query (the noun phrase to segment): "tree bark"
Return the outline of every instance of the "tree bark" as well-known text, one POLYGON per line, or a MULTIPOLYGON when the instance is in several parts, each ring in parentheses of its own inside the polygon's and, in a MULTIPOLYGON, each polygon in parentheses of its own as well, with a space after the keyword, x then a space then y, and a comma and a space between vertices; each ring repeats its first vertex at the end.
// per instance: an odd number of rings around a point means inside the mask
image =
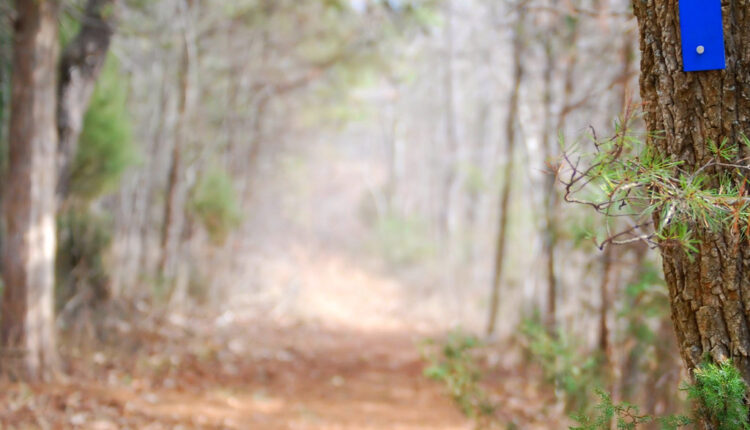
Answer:
MULTIPOLYGON (((731 144, 740 145, 742 135, 750 135, 750 6, 745 2, 722 0, 724 31, 727 62, 725 71, 682 72, 678 0, 633 0, 634 13, 638 19, 642 57, 640 84, 646 124, 649 132, 647 143, 661 153, 684 161, 682 168, 693 171, 708 163, 712 156, 706 147, 709 141, 719 142, 726 138, 731 144)), ((750 329, 747 324, 750 313, 750 244, 732 231, 713 233, 696 224, 689 227, 701 242, 698 253, 691 258, 679 247, 662 246, 663 268, 669 291, 673 321, 681 355, 689 370, 693 370, 707 358, 717 362, 730 358, 746 380, 750 383, 750 329)), ((739 159, 749 156, 747 148, 741 148, 739 159)))
POLYGON ((114 30, 114 7, 117 0, 88 0, 79 32, 66 48, 60 62, 60 79, 58 87, 57 127, 59 136, 57 161, 58 173, 57 194, 60 201, 66 198, 69 192, 71 166, 75 157, 84 118, 101 69, 106 59, 114 30))
POLYGON ((505 128, 506 152, 506 164, 504 172, 503 183, 500 195, 500 203, 498 221, 498 231, 497 235, 491 294, 489 303, 490 307, 486 333, 490 335, 494 334, 499 309, 500 293, 500 285, 502 278, 505 257, 506 239, 510 207, 510 195, 512 188, 514 169, 514 162, 519 110, 520 87, 523 79, 523 66, 522 62, 523 52, 522 26, 525 15, 525 6, 522 2, 518 7, 519 15, 516 28, 513 34, 512 46, 513 68, 513 76, 505 128))
POLYGON ((55 230, 55 155, 57 147, 56 107, 56 65, 58 54, 58 2, 53 0, 37 1, 20 0, 16 2, 17 15, 14 29, 11 110, 9 130, 9 168, 5 179, 6 189, 4 212, 7 234, 3 249, 3 272, 4 286, 0 325, 0 343, 3 355, 2 371, 11 377, 23 376, 32 380, 45 379, 55 373, 58 365, 54 327, 54 266, 56 235, 55 230))

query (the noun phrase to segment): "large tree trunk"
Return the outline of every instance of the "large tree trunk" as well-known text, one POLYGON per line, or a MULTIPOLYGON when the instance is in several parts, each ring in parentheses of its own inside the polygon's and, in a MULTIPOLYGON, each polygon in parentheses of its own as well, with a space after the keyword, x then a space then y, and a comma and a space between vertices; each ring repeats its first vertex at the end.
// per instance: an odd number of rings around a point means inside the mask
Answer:
MULTIPOLYGON (((706 146, 709 141, 719 142, 726 138, 730 143, 739 145, 742 135, 750 135, 750 7, 747 2, 722 0, 727 66, 725 71, 682 72, 678 0, 635 0, 633 4, 639 25, 642 56, 640 85, 646 124, 650 135, 648 144, 662 153, 683 161, 685 170, 695 170, 709 162, 712 157, 706 146), (664 133, 657 138, 652 135, 657 132, 664 133)), ((702 244, 693 260, 679 247, 662 246, 663 268, 669 290, 673 321, 682 358, 691 371, 707 357, 715 361, 731 358, 746 380, 750 383, 750 329, 747 322, 750 317, 750 249, 747 240, 729 231, 711 233, 697 224, 690 227, 702 244)), ((744 158, 749 155, 746 147, 739 157, 744 158)))
POLYGON ((96 82, 107 55, 114 30, 113 23, 114 18, 113 9, 117 0, 88 0, 79 32, 66 48, 60 62, 60 78, 58 90, 57 124, 59 136, 57 167, 58 165, 58 178, 57 189, 58 197, 61 201, 68 196, 71 166, 76 153, 78 140, 82 130, 83 122, 96 82))
POLYGON ((56 238, 55 229, 55 155, 57 147, 57 133, 55 116, 56 82, 56 64, 58 52, 58 2, 53 0, 37 1, 21 0, 16 2, 17 14, 15 25, 10 127, 9 134, 9 168, 7 173, 4 212, 7 229, 3 252, 3 271, 4 286, 0 325, 0 343, 3 352, 2 369, 7 374, 35 379, 44 378, 54 373, 58 363, 55 341, 54 324, 54 263, 56 238))

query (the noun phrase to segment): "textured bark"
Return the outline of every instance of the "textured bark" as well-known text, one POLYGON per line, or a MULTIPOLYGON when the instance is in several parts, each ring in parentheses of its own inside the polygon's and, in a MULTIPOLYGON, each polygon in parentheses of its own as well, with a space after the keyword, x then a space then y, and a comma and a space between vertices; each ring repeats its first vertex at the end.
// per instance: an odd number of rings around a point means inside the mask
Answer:
MULTIPOLYGON (((722 0, 727 70, 684 73, 682 69, 678 6, 678 0, 635 0, 633 4, 639 27, 642 56, 640 85, 648 131, 663 133, 661 137, 649 137, 648 145, 685 162, 685 169, 696 169, 708 162, 711 157, 706 143, 711 140, 718 142, 725 138, 732 144, 738 144, 741 134, 750 135, 750 2, 743 0, 722 0)), ((697 239, 703 241, 692 261, 680 248, 662 246, 663 267, 669 290, 674 327, 682 357, 688 368, 692 370, 708 357, 716 362, 730 357, 746 379, 750 383, 750 329, 748 325, 750 306, 750 247, 747 241, 728 231, 713 234, 697 225, 691 227, 697 239)), ((747 149, 743 149, 743 158, 748 156, 747 149)))
POLYGON ((59 137, 58 148, 58 180, 57 187, 58 199, 63 200, 69 192, 70 170, 76 153, 79 136, 82 130, 83 122, 96 82, 106 58, 114 30, 113 10, 117 0, 88 0, 79 32, 66 48, 61 58, 58 91, 57 125, 59 137))
POLYGON ((490 307, 486 332, 489 336, 494 333, 498 316, 501 284, 505 259, 506 240, 510 206, 509 208, 514 170, 514 162, 517 133, 516 128, 519 121, 519 106, 520 88, 523 77, 523 66, 522 62, 523 54, 522 25, 525 15, 525 6, 521 5, 519 9, 518 23, 514 32, 512 44, 513 48, 513 76, 505 128, 506 154, 506 162, 502 188, 500 194, 500 203, 498 221, 498 231, 497 235, 491 294, 489 303, 490 307))
POLYGON ((2 371, 7 375, 35 380, 52 375, 58 365, 54 329, 54 309, 55 205, 54 194, 56 177, 55 160, 57 137, 55 114, 56 76, 56 64, 58 53, 58 2, 50 0, 40 1, 21 0, 16 2, 17 15, 13 43, 13 68, 9 141, 9 168, 5 179, 6 189, 4 212, 7 234, 3 249, 3 274, 4 286, 0 325, 0 344, 2 348, 2 371))

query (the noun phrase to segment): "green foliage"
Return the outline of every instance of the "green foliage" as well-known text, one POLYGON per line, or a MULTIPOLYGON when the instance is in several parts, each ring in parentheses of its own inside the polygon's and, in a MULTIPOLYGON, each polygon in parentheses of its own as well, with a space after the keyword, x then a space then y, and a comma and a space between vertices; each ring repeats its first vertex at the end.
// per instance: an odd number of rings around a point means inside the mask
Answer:
MULTIPOLYGON (((105 301, 109 296, 109 277, 104 258, 111 243, 112 220, 106 215, 95 213, 89 208, 91 202, 115 188, 125 170, 137 161, 136 151, 131 138, 131 124, 127 109, 127 89, 123 84, 124 80, 116 61, 110 55, 100 75, 85 116, 76 154, 71 167, 70 197, 62 212, 58 216, 58 245, 56 261, 57 303, 63 307, 72 298, 87 291, 93 293, 91 297, 79 297, 85 305, 105 301)), ((74 33, 75 22, 71 21, 62 31, 74 33)))
POLYGON ((614 403, 610 395, 603 391, 597 390, 597 395, 601 401, 594 407, 595 413, 591 416, 583 414, 579 414, 572 417, 579 425, 570 427, 570 430, 610 430, 614 421, 617 429, 626 430, 632 430, 638 428, 641 424, 645 424, 655 422, 659 423, 662 430, 675 430, 681 427, 691 424, 692 420, 683 416, 670 416, 657 418, 647 415, 640 414, 638 407, 625 402, 621 403, 614 403))
POLYGON ((406 216, 391 211, 384 215, 377 218, 375 227, 376 245, 379 252, 392 264, 409 264, 421 261, 435 254, 435 248, 430 238, 426 223, 419 218, 406 216))
POLYGON ((215 166, 202 173, 197 182, 191 191, 187 205, 188 213, 196 217, 208 233, 211 240, 215 243, 219 244, 223 243, 229 233, 238 226, 241 220, 241 212, 235 190, 232 183, 232 179, 224 169, 215 166))
POLYGON ((739 147, 735 145, 728 145, 728 139, 724 138, 719 145, 710 139, 708 142, 708 148, 711 153, 716 157, 724 161, 731 161, 737 157, 739 151, 739 147))
POLYGON ((482 345, 477 338, 459 331, 451 332, 444 343, 438 344, 432 340, 427 340, 426 345, 436 347, 426 351, 424 355, 429 365, 424 371, 425 376, 445 384, 453 399, 465 415, 472 418, 488 417, 493 415, 495 408, 486 392, 479 385, 482 375, 473 352, 482 345))
MULTIPOLYGON (((696 403, 696 415, 712 429, 721 430, 745 430, 750 428, 748 417, 750 411, 746 403, 747 387, 739 371, 728 361, 719 365, 712 363, 707 363, 694 371, 695 383, 686 385, 684 389, 688 394, 688 398, 696 403)), ((684 416, 676 415, 657 417, 640 414, 637 407, 627 403, 614 403, 608 394, 598 390, 599 403, 595 406, 593 415, 579 414, 573 417, 579 425, 571 427, 571 430, 609 430, 613 421, 617 424, 617 428, 625 430, 640 428, 640 424, 657 423, 664 430, 675 430, 692 424, 696 421, 684 416)))
POLYGON ((615 136, 603 141, 594 139, 596 152, 582 155, 573 162, 570 151, 565 157, 572 172, 566 182, 566 201, 585 204, 594 208, 609 219, 627 217, 636 220, 636 226, 619 233, 608 233, 607 242, 614 243, 643 240, 659 245, 680 247, 689 254, 697 252, 700 243, 695 231, 719 232, 728 230, 746 237, 750 218, 750 199, 745 198, 745 174, 748 168, 732 161, 738 156, 740 147, 750 147, 750 140, 743 137, 740 142, 707 142, 707 147, 713 158, 705 164, 688 168, 683 161, 661 154, 652 147, 645 145, 641 137, 633 133, 626 120, 617 124, 615 136), (654 233, 643 233, 651 229, 654 233))
POLYGON ((578 410, 588 403, 593 394, 593 387, 599 385, 599 360, 595 355, 582 353, 580 349, 562 330, 553 336, 542 324, 528 320, 521 326, 521 331, 533 360, 541 365, 547 382, 554 384, 555 388, 564 395, 567 410, 578 410))
POLYGON ((571 240, 574 247, 579 248, 589 247, 590 248, 592 240, 596 240, 596 233, 599 226, 597 226, 596 221, 593 216, 583 215, 584 216, 579 216, 572 219, 566 229, 568 235, 571 240))
POLYGON ((80 31, 81 26, 80 19, 81 11, 77 8, 63 8, 63 11, 60 16, 59 23, 59 37, 60 45, 62 49, 70 43, 80 31))
POLYGON ((728 360, 727 361, 719 365, 712 363, 707 363, 694 371, 695 384, 688 385, 685 389, 688 394, 688 398, 696 402, 698 415, 703 419, 710 423, 713 429, 722 430, 741 430, 750 429, 748 418, 749 411, 746 402, 747 387, 740 373, 728 360))
POLYGON ((86 114, 76 156, 71 169, 71 194, 81 200, 90 201, 115 188, 126 169, 136 163, 138 159, 137 152, 132 142, 131 122, 127 109, 127 88, 123 85, 124 79, 114 58, 109 56, 104 66, 86 114))
POLYGON ((574 416, 574 419, 581 425, 570 427, 571 430, 610 430, 612 421, 616 419, 618 429, 635 429, 638 424, 650 422, 650 417, 640 415, 637 407, 626 403, 620 404, 614 404, 610 395, 600 390, 596 390, 601 402, 595 406, 596 413, 592 416, 581 414, 574 416))

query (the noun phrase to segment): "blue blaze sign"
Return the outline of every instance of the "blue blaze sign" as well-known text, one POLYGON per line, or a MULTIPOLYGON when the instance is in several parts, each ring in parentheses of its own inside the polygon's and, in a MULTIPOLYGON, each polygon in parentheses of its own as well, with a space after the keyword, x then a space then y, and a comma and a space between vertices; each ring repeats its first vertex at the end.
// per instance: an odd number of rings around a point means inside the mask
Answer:
POLYGON ((685 72, 726 69, 722 20, 721 0, 679 0, 679 6, 683 63, 685 72))

